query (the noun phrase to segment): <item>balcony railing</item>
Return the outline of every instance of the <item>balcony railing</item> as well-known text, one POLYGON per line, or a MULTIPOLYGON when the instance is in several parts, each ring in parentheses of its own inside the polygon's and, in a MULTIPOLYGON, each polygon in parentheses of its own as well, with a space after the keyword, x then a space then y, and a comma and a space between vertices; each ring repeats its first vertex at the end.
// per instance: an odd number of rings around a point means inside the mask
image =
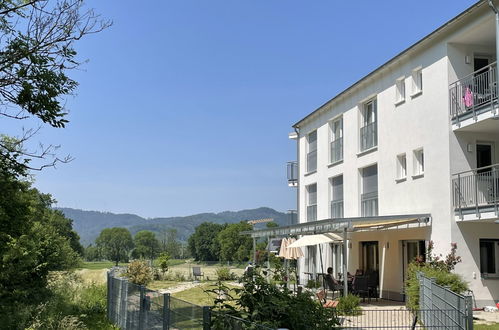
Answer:
POLYGON ((377 216, 378 214, 378 195, 377 190, 376 192, 366 193, 361 195, 361 215, 364 216, 377 216))
POLYGON ((297 211, 295 210, 289 210, 287 211, 288 225, 293 225, 298 224, 298 218, 297 211))
POLYGON ((460 117, 465 114, 471 114, 476 119, 477 112, 490 104, 495 100, 497 100, 497 88, 496 77, 497 63, 495 62, 453 83, 449 86, 450 104, 450 114, 452 119, 459 121, 460 117))
POLYGON ((363 151, 374 147, 377 146, 377 122, 373 122, 371 123, 366 125, 360 129, 360 134, 361 146, 360 144, 361 151, 363 151))
POLYGON ((292 162, 287 162, 287 175, 288 185, 291 186, 297 186, 298 178, 298 165, 296 161, 290 161, 292 162))
POLYGON ((307 222, 317 221, 317 205, 310 205, 308 206, 307 207, 307 222))
POLYGON ((313 150, 315 151, 310 151, 307 155, 307 173, 316 171, 317 167, 317 150, 313 150))
POLYGON ((342 160, 343 158, 343 138, 338 138, 330 143, 330 148, 331 160, 330 158, 331 163, 335 163, 342 160))
POLYGON ((462 219, 464 212, 470 210, 479 216, 482 209, 488 208, 492 210, 497 214, 498 210, 499 196, 499 164, 488 166, 475 169, 455 174, 452 179, 453 195, 453 203, 455 210, 459 212, 462 219))
POLYGON ((331 218, 343 218, 344 214, 343 205, 343 200, 334 200, 332 201, 331 202, 331 218))

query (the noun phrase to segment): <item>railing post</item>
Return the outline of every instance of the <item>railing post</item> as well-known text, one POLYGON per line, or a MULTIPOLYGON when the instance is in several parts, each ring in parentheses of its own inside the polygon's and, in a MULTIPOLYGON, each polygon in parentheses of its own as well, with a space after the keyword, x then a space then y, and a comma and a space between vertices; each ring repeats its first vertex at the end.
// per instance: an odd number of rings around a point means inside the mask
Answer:
POLYGON ((474 178, 475 201, 476 215, 479 219, 480 218, 480 214, 478 204, 478 173, 479 172, 475 171, 473 176, 474 178))
POLYGON ((208 306, 203 306, 203 330, 210 330, 211 328, 211 308, 208 306))
POLYGON ((494 206, 494 210, 496 216, 498 213, 498 206, 497 201, 498 197, 497 186, 497 167, 493 167, 492 170, 492 180, 493 192, 494 206))
POLYGON ((145 295, 145 287, 141 285, 140 288, 140 292, 139 311, 139 330, 143 330, 146 329, 145 325, 146 321, 145 318, 146 320, 145 295))
POLYGON ((472 296, 470 295, 466 296, 465 297, 465 307, 466 315, 465 313, 466 321, 466 330, 473 330, 473 319, 472 300, 472 296))
POLYGON ((107 271, 107 313, 107 319, 112 322, 114 323, 111 317, 112 312, 111 311, 111 297, 112 293, 111 280, 110 271, 107 271))
POLYGON ((170 320, 170 293, 164 293, 163 296, 163 330, 169 330, 171 321, 170 320))
POLYGON ((460 219, 463 220, 463 216, 461 200, 461 177, 459 173, 457 178, 458 182, 458 192, 457 197, 459 201, 459 207, 460 219))

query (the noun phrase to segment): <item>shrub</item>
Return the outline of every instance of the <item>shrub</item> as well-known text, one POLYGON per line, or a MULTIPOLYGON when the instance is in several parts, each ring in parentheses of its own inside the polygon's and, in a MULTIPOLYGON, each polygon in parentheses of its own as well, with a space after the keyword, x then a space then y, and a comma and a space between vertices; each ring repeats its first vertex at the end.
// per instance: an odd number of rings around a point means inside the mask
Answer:
POLYGON ((150 268, 145 260, 135 260, 128 265, 127 270, 124 274, 124 276, 129 278, 130 282, 139 285, 146 285, 152 281, 153 277, 153 273, 151 267, 150 268))
POLYGON ((231 273, 229 268, 227 267, 221 267, 216 269, 216 274, 219 281, 222 281, 233 280, 236 278, 235 274, 231 273))
POLYGON ((307 285, 306 283, 306 288, 311 289, 319 288, 321 285, 320 281, 316 280, 311 279, 313 280, 308 280, 307 285))
POLYGON ((168 253, 164 252, 162 252, 159 256, 157 260, 159 266, 163 274, 163 275, 168 271, 170 260, 170 256, 168 253))
POLYGON ((338 313, 341 315, 359 315, 361 310, 359 306, 360 302, 360 300, 359 296, 351 294, 347 294, 346 296, 343 296, 339 298, 339 302, 337 308, 338 313))

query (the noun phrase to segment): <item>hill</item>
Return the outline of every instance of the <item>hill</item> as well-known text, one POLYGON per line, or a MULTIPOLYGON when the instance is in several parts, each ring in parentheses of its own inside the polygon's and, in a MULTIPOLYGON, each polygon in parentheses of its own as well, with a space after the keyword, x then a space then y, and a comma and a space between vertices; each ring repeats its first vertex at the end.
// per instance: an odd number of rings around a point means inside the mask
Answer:
POLYGON ((272 218, 281 226, 288 225, 288 218, 287 214, 265 207, 238 211, 226 211, 218 213, 204 213, 181 217, 156 218, 146 219, 134 214, 116 214, 108 212, 88 211, 69 208, 58 208, 67 217, 73 220, 73 227, 80 236, 80 240, 82 245, 86 246, 94 243, 95 239, 104 228, 117 227, 124 227, 129 229, 133 235, 140 230, 148 230, 159 233, 163 230, 172 228, 176 229, 180 240, 186 241, 190 235, 194 232, 195 227, 203 222, 226 223, 236 223, 240 221, 267 218, 272 218))

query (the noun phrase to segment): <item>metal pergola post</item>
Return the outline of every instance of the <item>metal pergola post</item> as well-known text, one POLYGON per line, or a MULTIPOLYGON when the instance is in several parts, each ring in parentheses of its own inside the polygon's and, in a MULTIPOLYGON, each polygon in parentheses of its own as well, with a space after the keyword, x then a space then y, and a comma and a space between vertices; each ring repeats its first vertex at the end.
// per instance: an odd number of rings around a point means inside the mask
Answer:
POLYGON ((345 297, 348 293, 348 278, 347 274, 348 274, 347 268, 348 264, 347 259, 347 250, 348 246, 347 237, 347 227, 344 227, 343 230, 343 273, 344 291, 344 295, 345 297))

